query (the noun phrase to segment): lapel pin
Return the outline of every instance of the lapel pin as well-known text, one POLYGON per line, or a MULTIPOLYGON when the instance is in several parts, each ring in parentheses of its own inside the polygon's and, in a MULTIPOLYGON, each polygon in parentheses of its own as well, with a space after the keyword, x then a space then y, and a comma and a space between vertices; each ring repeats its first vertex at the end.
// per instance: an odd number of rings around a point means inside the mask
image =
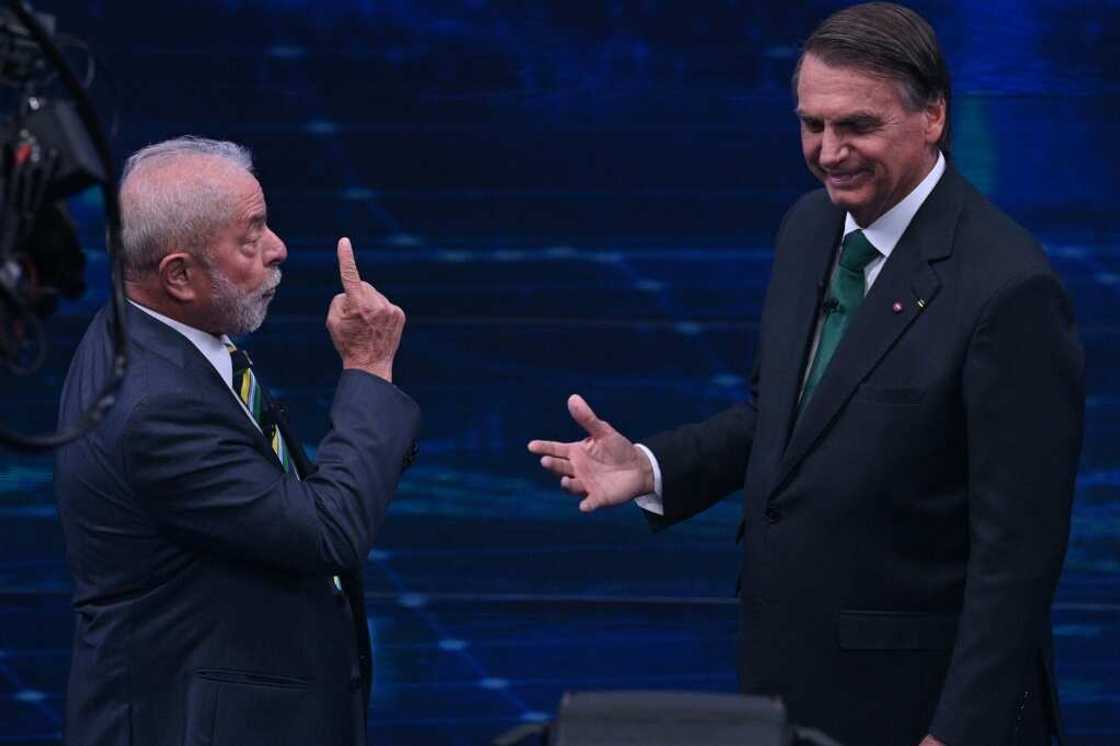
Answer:
POLYGON ((917 307, 921 310, 925 308, 926 306, 926 300, 920 297, 917 301, 917 307))
POLYGON ((892 311, 897 314, 902 312, 903 306, 901 302, 895 301, 892 306, 892 311))

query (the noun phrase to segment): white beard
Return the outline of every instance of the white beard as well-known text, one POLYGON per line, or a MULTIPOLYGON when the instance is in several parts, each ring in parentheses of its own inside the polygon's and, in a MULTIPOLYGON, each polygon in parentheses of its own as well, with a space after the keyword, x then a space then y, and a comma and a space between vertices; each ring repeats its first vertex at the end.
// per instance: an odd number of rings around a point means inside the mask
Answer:
POLYGON ((224 332, 232 337, 255 332, 262 324, 267 314, 268 306, 273 297, 265 295, 279 286, 282 274, 279 268, 271 268, 267 277, 258 290, 248 294, 242 293, 218 267, 211 267, 211 287, 217 311, 225 326, 224 332))

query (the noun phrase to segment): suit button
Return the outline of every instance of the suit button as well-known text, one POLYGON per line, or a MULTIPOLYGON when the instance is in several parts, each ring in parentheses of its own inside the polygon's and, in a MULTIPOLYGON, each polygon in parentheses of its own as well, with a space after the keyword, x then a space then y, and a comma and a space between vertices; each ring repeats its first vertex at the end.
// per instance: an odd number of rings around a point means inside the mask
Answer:
POLYGON ((782 519, 782 515, 781 511, 775 508, 767 508, 765 512, 766 521, 771 524, 776 524, 782 519))

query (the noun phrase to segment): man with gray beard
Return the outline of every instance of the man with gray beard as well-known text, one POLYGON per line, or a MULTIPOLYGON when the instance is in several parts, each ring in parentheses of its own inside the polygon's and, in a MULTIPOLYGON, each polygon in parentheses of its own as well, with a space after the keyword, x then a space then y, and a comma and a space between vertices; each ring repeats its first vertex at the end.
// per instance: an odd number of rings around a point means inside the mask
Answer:
MULTIPOLYGON (((65 739, 72 746, 179 746, 197 744, 361 746, 372 673, 360 574, 402 470, 412 458, 420 411, 392 382, 393 365, 405 314, 359 276, 350 242, 341 238, 337 250, 342 291, 332 299, 325 324, 343 365, 330 414, 332 427, 318 447, 318 464, 310 464, 245 354, 229 340, 259 328, 280 283, 286 246, 268 226, 265 200, 247 151, 235 144, 185 136, 145 148, 129 158, 121 183, 123 261, 128 299, 129 368, 115 405, 95 430, 58 451, 55 484, 74 586, 75 634, 66 708, 65 739)), ((113 356, 108 312, 101 310, 80 342, 62 392, 60 423, 67 428, 86 410, 112 370, 113 356)))

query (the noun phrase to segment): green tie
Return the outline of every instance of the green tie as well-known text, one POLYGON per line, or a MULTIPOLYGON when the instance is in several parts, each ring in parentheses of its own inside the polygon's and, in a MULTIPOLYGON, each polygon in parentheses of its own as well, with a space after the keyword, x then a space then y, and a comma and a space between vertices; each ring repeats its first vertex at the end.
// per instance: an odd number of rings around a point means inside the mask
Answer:
POLYGON ((816 387, 822 378, 855 312, 864 299, 865 291, 864 268, 874 259, 880 256, 876 248, 870 243, 860 229, 848 234, 843 240, 841 257, 831 279, 826 313, 814 359, 800 399, 799 409, 803 410, 816 387))
POLYGON ((233 366, 233 388, 272 446, 285 471, 291 473, 292 464, 287 445, 282 436, 265 407, 266 395, 252 369, 252 363, 246 352, 237 348, 231 342, 227 342, 226 346, 230 353, 233 366))

